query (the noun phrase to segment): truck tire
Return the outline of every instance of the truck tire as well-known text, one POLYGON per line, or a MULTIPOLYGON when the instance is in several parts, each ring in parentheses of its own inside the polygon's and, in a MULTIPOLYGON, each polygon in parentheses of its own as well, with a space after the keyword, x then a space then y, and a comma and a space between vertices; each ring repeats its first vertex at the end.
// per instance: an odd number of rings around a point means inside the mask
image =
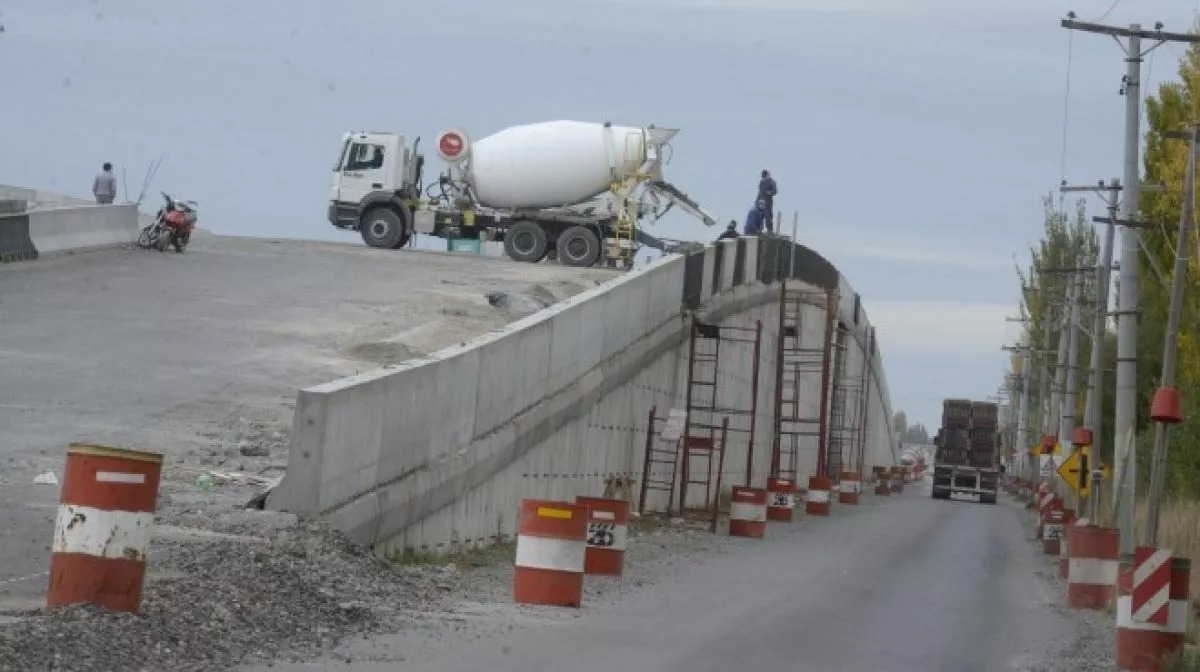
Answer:
POLYGON ((362 237, 365 243, 371 247, 386 249, 396 249, 407 243, 409 236, 408 222, 400 212, 388 207, 374 207, 367 211, 361 216, 359 226, 362 237))
POLYGON ((531 263, 538 263, 547 255, 548 243, 546 233, 544 229, 532 221, 520 221, 509 227, 504 236, 504 248, 507 256, 515 261, 531 263))
POLYGON ((949 499, 950 495, 950 490, 942 490, 935 487, 932 491, 932 499, 949 499))
POLYGON ((984 504, 989 504, 993 505, 997 503, 997 499, 995 495, 980 495, 980 502, 984 504))
POLYGON ((556 245, 557 258, 563 265, 575 267, 589 267, 595 264, 600 255, 601 251, 599 238, 594 231, 587 227, 581 226, 573 226, 564 231, 558 238, 556 245))

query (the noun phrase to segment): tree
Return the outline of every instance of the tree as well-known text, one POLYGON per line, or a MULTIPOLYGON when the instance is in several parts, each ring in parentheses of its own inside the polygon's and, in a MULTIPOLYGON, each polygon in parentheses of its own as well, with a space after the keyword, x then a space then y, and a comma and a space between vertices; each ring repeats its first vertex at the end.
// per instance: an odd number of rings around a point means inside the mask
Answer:
MULTIPOLYGON (((1095 266, 1099 256, 1099 237, 1086 212, 1086 200, 1076 200, 1073 216, 1055 208, 1053 193, 1043 196, 1044 222, 1043 235, 1036 245, 1030 247, 1030 265, 1028 269, 1016 268, 1023 290, 1024 304, 1021 311, 1026 320, 1025 342, 1040 354, 1031 370, 1030 437, 1036 437, 1040 428, 1044 426, 1042 390, 1050 387, 1042 384, 1044 358, 1048 352, 1051 367, 1055 361, 1070 275, 1053 270, 1095 266), (1047 322, 1049 322, 1049 340, 1045 339, 1047 322)), ((1096 288, 1093 273, 1083 275, 1081 298, 1084 316, 1090 315, 1096 299, 1096 288)), ((1090 340, 1084 335, 1080 340, 1079 365, 1085 368, 1090 356, 1090 340)), ((1087 377, 1079 377, 1080 392, 1077 396, 1077 418, 1082 416, 1087 377)), ((1010 359, 1011 372, 1018 375, 1021 371, 1020 357, 1010 359)), ((1090 319, 1081 319, 1082 326, 1089 331, 1092 323, 1090 319)))
MULTIPOLYGON (((1177 224, 1182 213, 1183 183, 1187 160, 1187 142, 1166 137, 1166 132, 1184 129, 1200 120, 1200 49, 1192 45, 1179 63, 1179 82, 1164 83, 1146 102, 1148 126, 1144 164, 1146 182, 1165 184, 1164 192, 1146 192, 1140 202, 1142 218, 1164 225, 1141 232, 1148 253, 1140 258, 1138 369, 1138 427, 1142 434, 1139 440, 1142 452, 1149 446, 1152 429, 1147 416, 1150 400, 1159 384, 1171 277, 1177 243, 1177 224)), ((1178 347, 1177 385, 1183 393, 1185 418, 1200 418, 1200 333, 1200 261, 1197 257, 1197 232, 1193 228, 1193 237, 1186 245, 1189 261, 1178 347)), ((1173 492, 1194 497, 1200 496, 1200 431, 1194 420, 1186 421, 1172 432, 1171 459, 1167 474, 1167 485, 1173 492)), ((1140 474, 1148 474, 1150 469, 1139 469, 1140 474)))

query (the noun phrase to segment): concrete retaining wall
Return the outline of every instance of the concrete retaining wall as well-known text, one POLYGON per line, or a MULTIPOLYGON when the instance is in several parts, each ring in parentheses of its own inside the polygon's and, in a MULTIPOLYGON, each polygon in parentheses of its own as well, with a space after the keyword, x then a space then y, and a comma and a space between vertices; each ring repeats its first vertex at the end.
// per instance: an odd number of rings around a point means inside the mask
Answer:
MULTIPOLYGON (((268 499, 268 507, 327 518, 356 541, 391 557, 410 549, 440 552, 512 536, 521 497, 570 499, 579 494, 600 495, 614 478, 640 479, 649 409, 656 406, 661 414, 685 406, 690 318, 693 311, 704 321, 745 327, 751 339, 756 322, 762 325, 755 437, 750 441, 751 376, 755 360, 752 343, 731 343, 721 352, 717 405, 728 409, 731 431, 722 479, 726 487, 744 483, 749 465, 753 484, 761 485, 767 476, 772 439, 780 278, 789 274, 814 287, 842 290, 839 318, 850 326, 851 352, 871 345, 870 327, 858 301, 836 269, 807 248, 769 239, 743 238, 714 245, 691 255, 669 257, 475 340, 393 368, 335 381, 299 392, 286 477, 268 499)), ((860 356, 857 361, 870 363, 873 411, 863 460, 869 464, 892 464, 891 414, 879 356, 860 356)), ((666 503, 662 494, 648 500, 647 509, 662 509, 666 503)))

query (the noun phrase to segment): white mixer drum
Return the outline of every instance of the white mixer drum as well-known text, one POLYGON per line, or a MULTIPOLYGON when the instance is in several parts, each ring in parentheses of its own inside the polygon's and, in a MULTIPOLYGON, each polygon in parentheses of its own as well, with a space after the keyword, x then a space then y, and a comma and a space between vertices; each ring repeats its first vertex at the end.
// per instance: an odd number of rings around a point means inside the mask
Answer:
POLYGON ((473 187, 480 205, 496 208, 544 208, 575 204, 592 198, 608 190, 612 180, 610 165, 615 165, 620 176, 631 173, 644 163, 646 151, 645 131, 639 128, 616 126, 608 128, 599 123, 571 121, 551 121, 507 128, 477 141, 471 146, 466 178, 473 187))

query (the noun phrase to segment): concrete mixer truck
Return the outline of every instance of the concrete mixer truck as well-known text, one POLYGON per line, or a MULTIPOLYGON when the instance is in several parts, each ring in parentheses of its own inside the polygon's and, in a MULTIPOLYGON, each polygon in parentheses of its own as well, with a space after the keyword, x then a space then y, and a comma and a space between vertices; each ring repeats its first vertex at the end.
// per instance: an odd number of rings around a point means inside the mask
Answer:
POLYGON ((420 137, 410 143, 404 135, 376 132, 350 132, 343 134, 341 150, 335 166, 327 218, 335 227, 359 231, 367 246, 396 249, 406 246, 415 232, 442 237, 501 241, 508 258, 534 264, 551 255, 567 266, 631 266, 638 249, 645 246, 669 252, 687 244, 651 236, 642 231, 641 223, 657 220, 675 206, 712 226, 717 220, 662 176, 663 157, 678 130, 650 127, 640 128, 574 121, 552 121, 506 128, 473 143, 461 129, 445 130, 437 136, 435 149, 448 168, 426 186, 423 180, 424 157, 419 150, 420 137))

